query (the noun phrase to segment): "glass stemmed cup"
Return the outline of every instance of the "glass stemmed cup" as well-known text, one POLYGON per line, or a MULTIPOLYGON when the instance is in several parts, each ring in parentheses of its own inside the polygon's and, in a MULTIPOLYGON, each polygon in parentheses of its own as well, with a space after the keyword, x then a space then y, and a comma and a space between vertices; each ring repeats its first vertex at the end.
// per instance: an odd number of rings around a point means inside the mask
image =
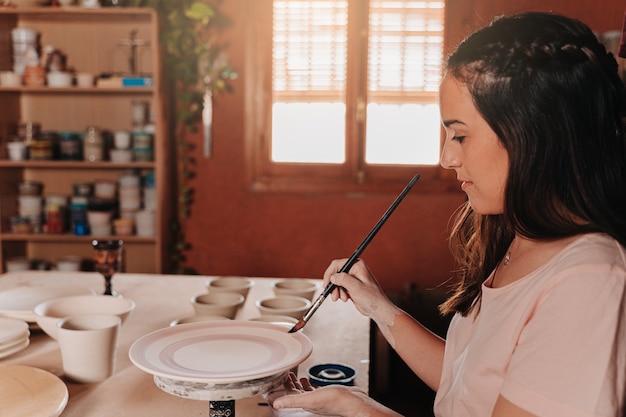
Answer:
POLYGON ((123 240, 92 240, 92 246, 94 250, 95 271, 100 273, 104 276, 105 282, 105 288, 104 295, 121 296, 112 289, 111 280, 115 272, 121 271, 123 255, 123 240))

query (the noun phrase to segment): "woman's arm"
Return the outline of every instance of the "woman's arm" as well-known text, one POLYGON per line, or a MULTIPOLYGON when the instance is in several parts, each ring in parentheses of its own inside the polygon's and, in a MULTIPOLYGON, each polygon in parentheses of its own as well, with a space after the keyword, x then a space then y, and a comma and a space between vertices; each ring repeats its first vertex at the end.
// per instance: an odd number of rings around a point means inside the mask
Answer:
POLYGON ((375 321, 381 332, 390 344, 415 374, 431 388, 437 390, 441 376, 445 344, 444 340, 431 332, 410 316, 392 303, 384 293, 377 281, 364 262, 360 260, 353 266, 349 273, 336 274, 346 260, 333 261, 324 274, 325 284, 332 282, 338 286, 331 296, 335 300, 340 298, 344 301, 351 300, 361 313, 375 321))

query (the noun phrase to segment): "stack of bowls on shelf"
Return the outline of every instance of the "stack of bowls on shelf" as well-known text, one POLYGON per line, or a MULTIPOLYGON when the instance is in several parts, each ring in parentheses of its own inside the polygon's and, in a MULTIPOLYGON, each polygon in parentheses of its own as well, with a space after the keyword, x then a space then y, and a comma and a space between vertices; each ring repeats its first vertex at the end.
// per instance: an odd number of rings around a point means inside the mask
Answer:
POLYGON ((122 130, 114 132, 113 142, 114 148, 109 150, 109 154, 110 160, 114 163, 127 163, 132 161, 133 157, 133 152, 131 149, 131 145, 132 141, 130 132, 122 130))
POLYGON ((42 229, 43 201, 42 193, 43 189, 43 183, 36 181, 27 181, 19 182, 18 189, 19 193, 18 198, 18 217, 24 220, 31 225, 31 233, 40 233, 42 229))
POLYGON ((114 225, 116 234, 123 236, 132 234, 136 213, 141 209, 141 179, 135 170, 126 170, 120 177, 118 182, 119 186, 119 204, 120 218, 115 220, 114 225))
POLYGON ((90 234, 93 236, 106 236, 111 234, 112 230, 112 220, 114 216, 117 202, 116 198, 117 188, 117 182, 108 180, 97 180, 94 184, 94 198, 90 199, 87 208, 87 219, 89 224, 90 234))
POLYGON ((154 210, 150 209, 144 209, 136 212, 135 217, 136 231, 138 236, 149 237, 155 235, 156 229, 156 214, 154 210))
POLYGON ((36 52, 38 48, 38 34, 35 30, 22 27, 12 29, 11 33, 13 48, 13 71, 21 76, 23 75, 27 62, 28 53, 36 52))

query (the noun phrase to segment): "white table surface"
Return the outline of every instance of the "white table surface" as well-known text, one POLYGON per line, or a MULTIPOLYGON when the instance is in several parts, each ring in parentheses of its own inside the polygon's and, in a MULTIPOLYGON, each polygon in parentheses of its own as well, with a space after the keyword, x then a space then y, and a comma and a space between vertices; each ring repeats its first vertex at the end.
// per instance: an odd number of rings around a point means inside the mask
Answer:
MULTIPOLYGON (((61 417, 148 416, 208 416, 208 402, 181 398, 164 392, 154 384, 152 375, 146 373, 133 366, 127 354, 132 343, 142 336, 155 330, 166 327, 174 320, 194 315, 190 297, 207 291, 204 283, 212 276, 134 274, 120 273, 113 277, 113 288, 124 296, 136 301, 136 308, 121 329, 118 347, 115 373, 105 381, 93 384, 78 384, 65 381, 69 391, 69 401, 61 417)), ((350 365, 357 370, 356 385, 368 391, 370 326, 368 319, 360 315, 351 303, 335 302, 327 298, 302 331, 313 342, 313 354, 298 367, 300 376, 305 376, 309 367, 316 364, 333 362, 350 365)), ((0 291, 22 286, 84 285, 94 289, 99 293, 104 289, 103 279, 99 274, 86 272, 27 271, 0 274, 0 291)), ((44 369, 62 378, 62 364, 58 343, 39 330, 31 334, 31 345, 19 353, 0 359, 0 364, 20 364, 44 369)), ((275 279, 269 278, 253 278, 255 283, 236 319, 249 319, 260 315, 254 304, 256 300, 272 295, 271 284, 275 279)), ((262 396, 236 400, 236 417, 262 417, 272 415, 262 396)))

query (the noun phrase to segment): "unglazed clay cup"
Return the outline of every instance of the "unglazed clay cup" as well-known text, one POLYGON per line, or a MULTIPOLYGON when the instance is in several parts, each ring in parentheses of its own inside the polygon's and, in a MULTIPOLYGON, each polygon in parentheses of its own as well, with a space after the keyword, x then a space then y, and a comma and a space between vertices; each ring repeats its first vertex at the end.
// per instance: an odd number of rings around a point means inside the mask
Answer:
POLYGON ((227 317, 231 319, 235 318, 237 312, 244 302, 244 296, 238 293, 230 292, 212 292, 198 295, 191 298, 192 305, 197 316, 215 315, 227 317))
POLYGON ((311 280, 295 278, 289 278, 285 279, 277 280, 272 283, 272 288, 275 295, 289 295, 303 297, 312 300, 318 288, 318 284, 311 280))
POLYGON ((53 339, 57 339, 58 324, 63 318, 74 315, 93 314, 99 314, 114 315, 120 317, 122 324, 127 319, 135 307, 135 302, 127 298, 115 297, 107 295, 73 295, 52 299, 39 304, 33 308, 37 324, 41 329, 53 339))
POLYGON ((262 315, 283 315, 295 318, 299 320, 311 306, 311 301, 305 298, 301 297, 286 295, 280 295, 259 300, 256 302, 256 306, 262 315))
POLYGON ((89 87, 93 87, 94 83, 94 75, 90 73, 86 73, 82 72, 83 73, 77 73, 76 76, 76 83, 78 87, 88 88, 89 87))
POLYGON ((118 336, 121 324, 121 318, 115 315, 99 314, 70 315, 57 323, 57 332, 59 345, 61 353, 63 370, 65 377, 73 381, 81 383, 91 383, 103 381, 113 374, 115 367, 118 336))
POLYGON ((229 277, 218 277, 207 281, 206 286, 209 292, 235 292, 244 295, 244 300, 255 283, 251 278, 231 276, 229 277))

